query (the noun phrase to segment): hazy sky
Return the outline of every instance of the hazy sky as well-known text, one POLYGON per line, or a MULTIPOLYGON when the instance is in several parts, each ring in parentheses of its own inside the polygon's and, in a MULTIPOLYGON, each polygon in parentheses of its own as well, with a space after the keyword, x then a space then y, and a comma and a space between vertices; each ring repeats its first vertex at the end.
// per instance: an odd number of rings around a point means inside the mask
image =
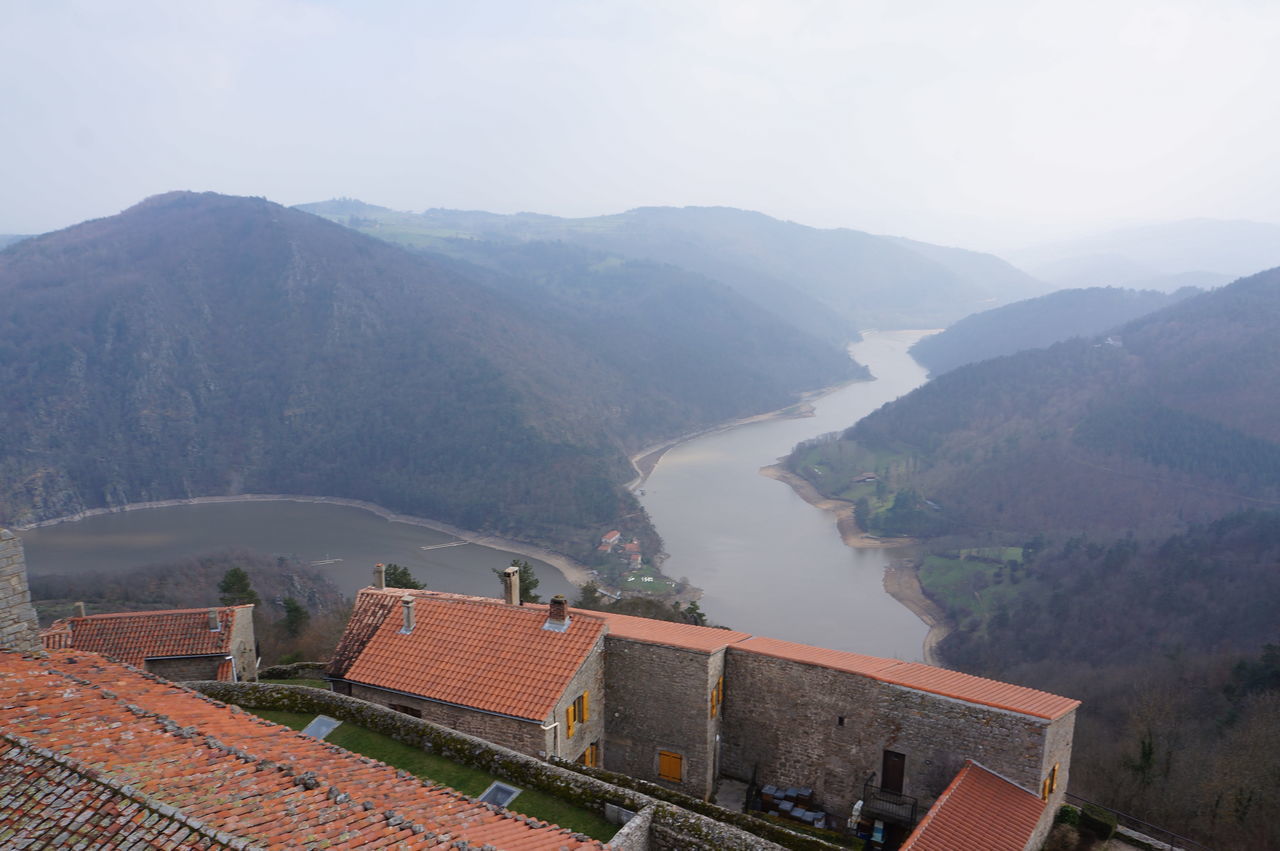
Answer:
POLYGON ((0 233, 42 231, 117 212, 148 195, 179 188, 262 196, 287 204, 347 196, 399 209, 450 207, 592 216, 642 205, 730 205, 819 226, 843 226, 992 249, 1117 223, 1203 216, 1280 222, 1280 4, 1274 0, 996 2, 667 0, 560 2, 306 2, 302 0, 175 2, 0 0, 0 233))

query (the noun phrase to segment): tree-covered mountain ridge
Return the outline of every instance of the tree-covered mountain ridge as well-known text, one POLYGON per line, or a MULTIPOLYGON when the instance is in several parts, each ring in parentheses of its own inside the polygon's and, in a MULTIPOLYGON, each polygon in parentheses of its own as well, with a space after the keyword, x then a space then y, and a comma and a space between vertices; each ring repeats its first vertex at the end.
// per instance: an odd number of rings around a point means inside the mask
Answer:
POLYGON ((647 529, 634 499, 620 486, 631 474, 626 454, 651 441, 791 403, 800 391, 847 380, 857 373, 844 352, 800 335, 725 289, 697 279, 671 287, 653 264, 618 264, 578 282, 620 309, 592 314, 590 323, 535 292, 516 294, 493 285, 492 274, 450 258, 423 256, 261 199, 178 192, 148 199, 121 214, 22 241, 0 253, 0 377, 7 397, 0 416, 0 522, 18 525, 101 507, 192 496, 274 492, 349 497, 452 523, 545 543, 573 553, 625 514, 647 529), (691 305, 712 314, 699 323, 685 317, 691 305), (667 385, 672 364, 680 364, 680 381, 667 385))
POLYGON ((531 213, 505 215, 486 212, 429 209, 421 213, 399 212, 349 199, 303 204, 300 208, 392 242, 448 253, 463 250, 473 259, 479 242, 488 245, 537 242, 568 243, 620 257, 669 264, 719 282, 806 333, 837 343, 853 339, 858 329, 939 327, 980 309, 1045 292, 1045 285, 996 256, 844 228, 824 229, 776 219, 762 213, 726 207, 643 207, 616 214, 574 219, 531 213))
POLYGON ((1192 522, 1207 522, 1235 509, 1280 507, 1280 270, 1269 270, 1150 314, 1097 337, 1075 340, 957 368, 863 419, 838 438, 798 447, 789 463, 827 494, 860 502, 864 521, 883 534, 1096 534, 1169 534, 1192 522))

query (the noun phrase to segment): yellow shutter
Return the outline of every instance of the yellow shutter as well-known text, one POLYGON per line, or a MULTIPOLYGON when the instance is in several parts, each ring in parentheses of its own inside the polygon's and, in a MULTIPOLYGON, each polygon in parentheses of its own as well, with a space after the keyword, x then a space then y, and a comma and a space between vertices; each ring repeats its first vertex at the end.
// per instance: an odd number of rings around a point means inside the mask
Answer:
POLYGON ((581 699, 582 701, 582 708, 580 721, 584 722, 588 721, 590 716, 589 707, 589 691, 584 691, 581 699))
POLYGON ((682 755, 666 751, 659 751, 659 778, 667 781, 678 782, 682 781, 682 755))
POLYGON ((571 739, 574 734, 575 718, 574 705, 570 704, 566 709, 566 736, 571 739))

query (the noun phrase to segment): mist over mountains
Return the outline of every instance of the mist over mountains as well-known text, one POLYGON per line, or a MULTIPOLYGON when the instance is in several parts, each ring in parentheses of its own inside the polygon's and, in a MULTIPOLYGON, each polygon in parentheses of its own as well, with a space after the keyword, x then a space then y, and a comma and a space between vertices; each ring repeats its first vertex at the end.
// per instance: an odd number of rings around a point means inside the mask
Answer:
POLYGON ((347 199, 302 205, 303 209, 390 241, 437 251, 475 254, 475 241, 498 245, 551 241, 569 243, 621 257, 670 264, 715 280, 805 332, 834 343, 846 342, 861 328, 939 327, 980 309, 1042 293, 1047 288, 1037 280, 992 255, 844 229, 824 230, 775 219, 760 213, 721 207, 647 207, 613 215, 575 219, 525 213, 513 215, 434 209, 418 214, 393 211, 347 199))
POLYGON ((598 263, 581 252, 534 259, 549 276, 544 292, 521 291, 501 274, 445 257, 425 257, 265 200, 173 192, 149 199, 123 213, 24 241, 0 253, 0 377, 8 391, 0 416, 0 521, 17 524, 132 502, 246 492, 281 492, 346 496, 445 521, 570 546, 588 530, 638 508, 620 486, 631 474, 625 455, 652 440, 791 403, 797 392, 855 377, 859 372, 843 351, 800 334, 717 284, 645 263, 598 263), (545 295, 559 286, 575 288, 572 299, 545 295))

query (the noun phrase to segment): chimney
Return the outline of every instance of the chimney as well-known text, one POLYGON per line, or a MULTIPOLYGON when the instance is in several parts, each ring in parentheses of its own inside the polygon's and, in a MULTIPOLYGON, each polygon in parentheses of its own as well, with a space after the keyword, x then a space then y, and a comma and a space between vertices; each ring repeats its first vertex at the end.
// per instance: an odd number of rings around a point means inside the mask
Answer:
POLYGON ((562 632, 566 631, 571 623, 567 611, 567 602, 565 596, 557 594, 551 599, 548 610, 548 616, 543 628, 547 630, 562 632))
POLYGON ((412 595, 406 594, 399 598, 402 604, 403 622, 401 633, 407 634, 412 633, 415 624, 414 613, 415 598, 412 595))
POLYGON ((83 618, 87 616, 86 607, 84 601, 78 601, 74 604, 75 616, 83 618))
POLYGON ((377 589, 383 589, 386 587, 385 580, 385 565, 382 563, 377 563, 373 570, 373 587, 377 589))
POLYGON ((507 604, 517 606, 521 605, 520 588, 519 578, 520 570, 518 566, 512 565, 505 569, 502 575, 502 581, 504 593, 504 599, 507 604))
POLYGON ((219 613, 217 608, 210 608, 208 611, 208 627, 210 631, 220 631, 219 613))

